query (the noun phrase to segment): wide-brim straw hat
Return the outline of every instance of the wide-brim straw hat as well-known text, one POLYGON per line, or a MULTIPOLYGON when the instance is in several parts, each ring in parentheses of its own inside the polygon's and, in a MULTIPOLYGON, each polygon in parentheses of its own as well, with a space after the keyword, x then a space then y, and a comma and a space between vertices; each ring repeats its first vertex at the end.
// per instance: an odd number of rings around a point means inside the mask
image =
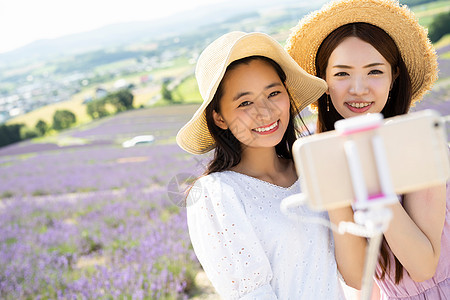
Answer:
POLYGON ((222 36, 210 44, 201 54, 198 60, 195 73, 199 89, 203 102, 189 122, 181 128, 177 135, 176 140, 179 146, 188 152, 194 154, 203 154, 215 148, 215 142, 208 129, 206 119, 205 110, 213 98, 229 64, 239 59, 251 56, 264 56, 270 58, 280 65, 286 75, 286 87, 300 111, 316 100, 326 91, 327 86, 325 81, 309 74, 301 68, 278 42, 267 34, 255 32, 249 33, 234 31, 222 36))
MULTIPOLYGON (((345 24, 360 22, 372 24, 384 30, 394 41, 404 61, 411 79, 412 89, 412 106, 423 97, 424 93, 431 89, 438 76, 437 56, 435 50, 428 38, 426 29, 419 24, 412 11, 393 0, 339 0, 330 2, 317 11, 313 12, 301 19, 297 26, 293 28, 286 44, 286 50, 302 68, 312 75, 317 75, 315 65, 316 54, 323 41, 331 32, 345 24)), ((317 103, 313 103, 310 107, 311 111, 317 112, 317 103)))

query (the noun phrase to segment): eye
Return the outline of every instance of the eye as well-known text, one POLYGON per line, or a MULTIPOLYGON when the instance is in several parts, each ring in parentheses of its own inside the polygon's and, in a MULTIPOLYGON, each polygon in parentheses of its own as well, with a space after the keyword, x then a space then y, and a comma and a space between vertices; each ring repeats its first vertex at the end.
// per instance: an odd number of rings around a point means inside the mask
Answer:
POLYGON ((244 107, 249 105, 252 103, 249 101, 243 101, 243 103, 242 101, 238 107, 244 107))
POLYGON ((336 77, 342 77, 350 75, 346 72, 339 72, 334 75, 336 77))
POLYGON ((273 91, 275 92, 271 92, 268 96, 268 98, 274 97, 280 94, 282 92, 278 91, 273 91))
POLYGON ((384 74, 384 72, 380 70, 375 69, 377 70, 372 70, 369 72, 369 76, 370 74, 375 75, 379 75, 384 74))

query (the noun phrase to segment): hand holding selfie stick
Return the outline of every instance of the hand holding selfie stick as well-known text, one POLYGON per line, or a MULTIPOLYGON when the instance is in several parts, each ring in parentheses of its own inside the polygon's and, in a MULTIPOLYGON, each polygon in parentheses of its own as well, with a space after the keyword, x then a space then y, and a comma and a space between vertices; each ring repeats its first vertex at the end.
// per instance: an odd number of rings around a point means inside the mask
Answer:
POLYGON ((369 244, 366 253, 366 258, 362 283, 362 292, 361 299, 370 299, 371 295, 374 271, 377 263, 378 253, 384 232, 387 228, 392 217, 392 213, 389 208, 385 207, 388 204, 395 203, 398 199, 394 191, 390 177, 390 173, 382 138, 378 135, 376 131, 382 124, 383 118, 381 114, 373 114, 360 118, 354 118, 337 121, 335 127, 337 132, 347 139, 344 143, 344 148, 350 172, 353 189, 355 196, 355 201, 353 206, 356 210, 354 214, 355 223, 346 223, 349 232, 357 232, 358 226, 364 234, 358 234, 369 238, 369 244), (373 135, 371 139, 373 153, 375 160, 381 190, 379 194, 373 195, 369 195, 365 181, 358 149, 352 138, 354 135, 365 131, 372 131, 373 135))
MULTIPOLYGON (((390 174, 382 138, 377 134, 377 130, 383 123, 383 116, 380 114, 372 114, 359 117, 341 120, 335 123, 336 132, 343 137, 345 141, 343 146, 350 173, 354 197, 353 208, 355 209, 354 218, 355 222, 340 222, 337 226, 324 219, 312 218, 307 219, 303 218, 302 221, 319 223, 329 227, 333 230, 341 234, 348 233, 359 236, 369 238, 369 243, 366 252, 366 258, 362 282, 362 291, 361 300, 370 299, 372 289, 373 277, 378 258, 378 254, 384 232, 387 228, 392 217, 392 213, 389 208, 384 207, 388 204, 395 203, 398 199, 394 191, 390 177, 390 174), (365 134, 370 133, 371 137, 370 141, 376 167, 380 189, 376 194, 370 195, 364 178, 364 174, 358 148, 356 142, 352 139, 359 133, 365 134)), ((281 206, 281 210, 288 216, 295 218, 297 216, 290 209, 303 203, 307 203, 307 194, 299 193, 283 199, 281 206)))
POLYGON ((398 201, 396 194, 403 194, 439 184, 445 184, 449 178, 450 170, 445 122, 438 112, 431 110, 425 110, 383 120, 382 114, 369 114, 339 121, 335 125, 336 130, 301 138, 294 143, 292 151, 300 181, 302 192, 290 196, 282 200, 280 204, 281 211, 290 218, 302 222, 321 224, 340 234, 346 233, 368 238, 367 256, 364 269, 362 299, 370 299, 372 279, 377 261, 379 248, 383 234, 388 226, 393 213, 385 206, 398 201), (354 222, 340 222, 337 226, 324 217, 299 215, 293 208, 307 204, 312 209, 318 211, 331 210, 352 204, 354 211, 354 222))

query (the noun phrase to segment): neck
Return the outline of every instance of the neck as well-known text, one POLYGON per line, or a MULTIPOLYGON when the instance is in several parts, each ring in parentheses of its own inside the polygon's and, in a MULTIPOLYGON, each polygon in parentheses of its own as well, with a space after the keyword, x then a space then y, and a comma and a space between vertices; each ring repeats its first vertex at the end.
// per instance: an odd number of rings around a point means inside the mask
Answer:
POLYGON ((240 163, 233 168, 234 171, 279 185, 284 186, 290 186, 297 178, 292 160, 285 159, 278 157, 274 147, 270 148, 250 148, 250 147, 243 150, 240 163))

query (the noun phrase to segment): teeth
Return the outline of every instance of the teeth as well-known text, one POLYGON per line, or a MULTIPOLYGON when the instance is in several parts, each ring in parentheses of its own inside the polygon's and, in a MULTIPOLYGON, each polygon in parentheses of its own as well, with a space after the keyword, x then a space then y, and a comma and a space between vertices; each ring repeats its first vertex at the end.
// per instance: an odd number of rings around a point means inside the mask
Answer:
POLYGON ((348 103, 349 106, 356 108, 363 108, 368 106, 372 103, 370 102, 365 102, 361 103, 348 103))
POLYGON ((278 121, 276 121, 276 122, 271 125, 272 126, 261 128, 255 128, 254 131, 261 132, 265 132, 271 130, 277 126, 278 125, 278 121))

